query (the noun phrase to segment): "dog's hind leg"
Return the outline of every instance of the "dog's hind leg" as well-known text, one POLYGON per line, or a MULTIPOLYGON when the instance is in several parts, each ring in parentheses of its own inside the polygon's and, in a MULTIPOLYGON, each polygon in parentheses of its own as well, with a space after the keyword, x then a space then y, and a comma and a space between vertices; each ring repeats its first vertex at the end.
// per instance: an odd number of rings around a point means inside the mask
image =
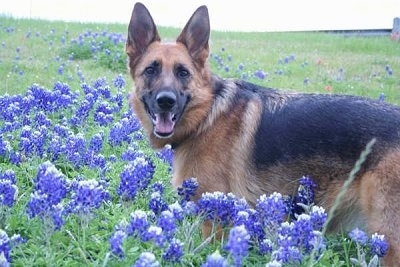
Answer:
POLYGON ((383 234, 389 245, 389 249, 387 254, 384 258, 384 266, 400 266, 400 148, 386 154, 374 169, 363 175, 360 190, 360 203, 367 222, 367 226, 370 233, 374 233, 383 234))

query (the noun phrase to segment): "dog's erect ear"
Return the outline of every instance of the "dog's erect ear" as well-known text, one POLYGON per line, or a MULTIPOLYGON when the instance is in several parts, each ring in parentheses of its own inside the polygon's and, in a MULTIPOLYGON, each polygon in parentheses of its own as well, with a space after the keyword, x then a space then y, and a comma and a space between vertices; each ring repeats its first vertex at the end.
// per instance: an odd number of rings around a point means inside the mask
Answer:
POLYGON ((206 6, 200 6, 194 13, 184 28, 179 36, 176 41, 184 44, 187 48, 191 56, 194 60, 202 65, 204 65, 209 53, 209 47, 208 43, 210 34, 210 26, 208 10, 206 6))
POLYGON ((145 52, 148 45, 155 41, 161 41, 155 24, 149 12, 145 6, 141 3, 136 3, 134 7, 128 29, 128 35, 126 45, 126 51, 132 63, 134 62, 145 52))

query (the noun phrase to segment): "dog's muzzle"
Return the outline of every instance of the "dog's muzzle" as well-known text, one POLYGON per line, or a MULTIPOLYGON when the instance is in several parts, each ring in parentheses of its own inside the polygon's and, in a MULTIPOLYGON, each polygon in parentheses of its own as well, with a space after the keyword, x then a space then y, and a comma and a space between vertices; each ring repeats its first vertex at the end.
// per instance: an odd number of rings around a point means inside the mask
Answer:
POLYGON ((168 138, 172 136, 177 122, 181 116, 189 98, 183 94, 179 94, 175 89, 167 87, 160 90, 147 95, 143 97, 143 101, 149 114, 152 121, 154 127, 153 131, 156 136, 160 138, 168 138))
POLYGON ((159 112, 155 113, 153 117, 152 116, 154 127, 154 133, 160 137, 169 137, 173 133, 175 125, 176 119, 176 115, 174 112, 176 109, 177 101, 177 97, 173 92, 167 91, 162 91, 156 95, 156 105, 159 112))

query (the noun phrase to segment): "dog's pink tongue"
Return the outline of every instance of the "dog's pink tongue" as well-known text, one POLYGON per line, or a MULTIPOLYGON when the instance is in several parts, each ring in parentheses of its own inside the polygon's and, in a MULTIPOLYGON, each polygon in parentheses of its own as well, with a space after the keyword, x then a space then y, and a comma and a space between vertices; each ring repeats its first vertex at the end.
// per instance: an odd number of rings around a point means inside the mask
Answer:
POLYGON ((160 134, 169 134, 173 132, 175 123, 172 119, 173 118, 173 114, 170 112, 166 112, 168 113, 161 113, 155 114, 156 119, 155 122, 155 131, 160 134))

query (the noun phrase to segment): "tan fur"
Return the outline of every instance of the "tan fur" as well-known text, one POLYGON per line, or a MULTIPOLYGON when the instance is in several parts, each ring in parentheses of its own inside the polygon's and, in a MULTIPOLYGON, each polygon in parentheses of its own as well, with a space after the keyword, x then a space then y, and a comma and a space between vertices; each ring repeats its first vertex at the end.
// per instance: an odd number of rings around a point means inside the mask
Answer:
MULTIPOLYGON (((209 50, 208 43, 197 40, 196 29, 198 17, 192 17, 175 43, 161 43, 156 29, 152 27, 152 20, 148 16, 145 28, 149 28, 154 34, 143 33, 140 29, 131 28, 140 22, 133 12, 126 49, 130 62, 130 72, 135 83, 135 87, 131 100, 135 111, 149 137, 152 147, 158 149, 168 144, 176 145, 174 159, 172 183, 174 187, 180 186, 184 180, 193 177, 198 178, 199 186, 195 200, 205 192, 221 191, 226 193, 231 192, 239 197, 243 197, 253 206, 260 195, 276 192, 293 195, 297 190, 299 178, 308 174, 303 171, 308 170, 317 183, 316 204, 321 205, 327 209, 331 208, 344 183, 353 167, 354 162, 330 155, 319 155, 305 158, 299 157, 289 162, 279 163, 259 171, 252 160, 255 144, 255 138, 265 106, 272 115, 284 107, 289 99, 297 94, 272 92, 264 104, 260 97, 233 100, 239 89, 234 80, 224 80, 225 90, 218 92, 220 98, 214 98, 214 88, 212 76, 206 62, 209 50), (145 94, 162 87, 171 87, 182 93, 188 93, 192 97, 174 130, 173 135, 166 138, 159 138, 153 131, 153 123, 143 103, 142 99, 145 94), (151 88, 147 88, 143 72, 153 62, 160 62, 163 70, 152 83, 151 88), (174 72, 179 64, 185 66, 192 75, 188 84, 182 85, 174 72)), ((397 266, 400 262, 400 148, 397 142, 389 152, 385 147, 377 149, 371 157, 372 167, 361 172, 350 187, 338 211, 328 227, 330 231, 350 230, 359 227, 369 231, 385 234, 390 244, 389 252, 385 260, 385 266, 397 266)), ((208 221, 203 229, 206 234, 210 233, 211 225, 208 221)), ((140 16, 145 10, 140 10, 136 15, 140 16)))

